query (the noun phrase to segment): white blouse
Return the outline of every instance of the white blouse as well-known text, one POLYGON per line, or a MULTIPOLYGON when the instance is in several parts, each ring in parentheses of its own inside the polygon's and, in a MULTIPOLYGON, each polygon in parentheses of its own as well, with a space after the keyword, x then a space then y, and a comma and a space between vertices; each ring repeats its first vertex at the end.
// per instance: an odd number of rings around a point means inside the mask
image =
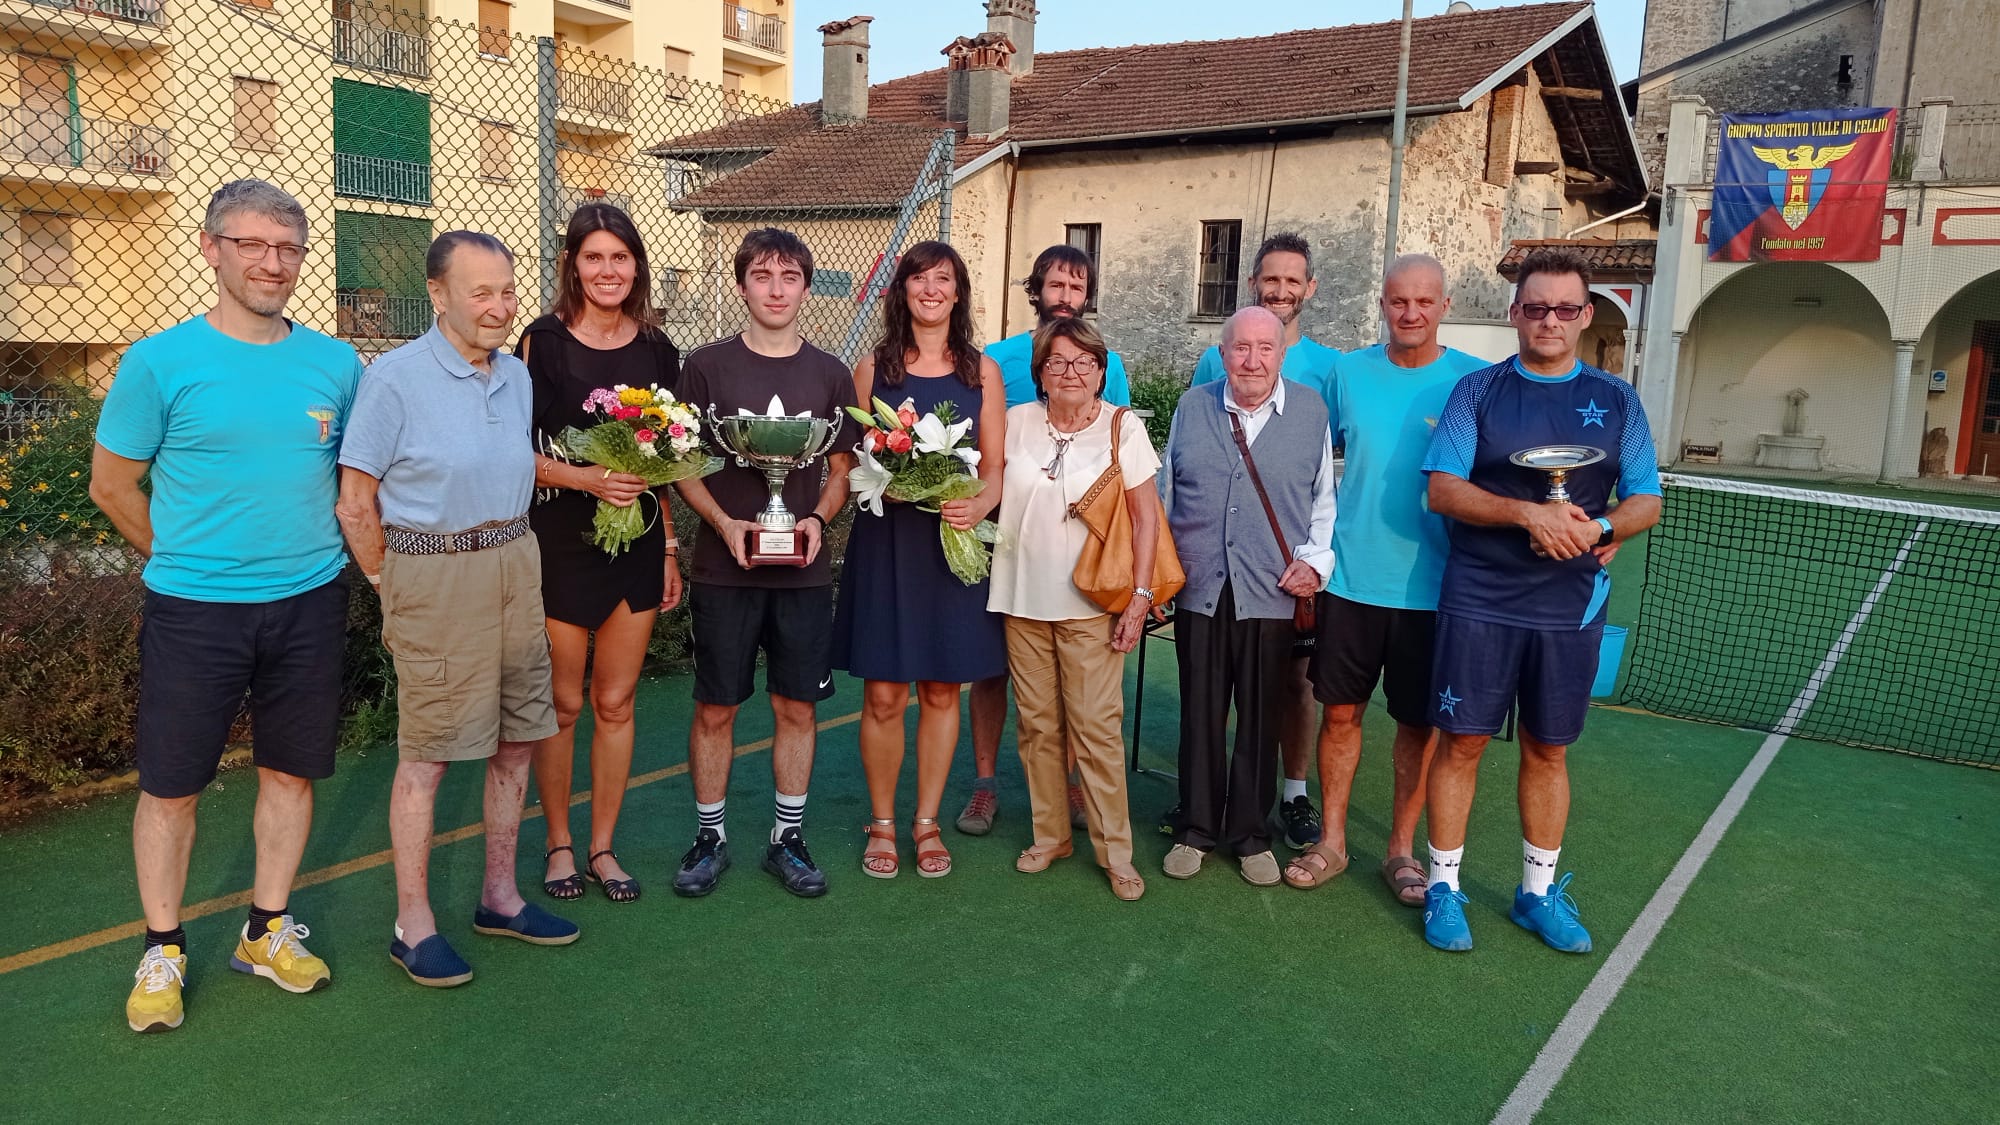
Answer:
MULTIPOLYGON (((1080 500, 1110 463, 1111 422, 1116 408, 1102 403, 1097 419, 1074 437, 1052 481, 1046 471, 1058 449, 1049 432, 1046 407, 1037 400, 1008 410, 1002 502, 996 518, 1000 538, 994 549, 988 609, 994 612, 1040 621, 1068 621, 1102 616, 1105 612, 1076 588, 1070 577, 1089 533, 1081 521, 1067 517, 1068 506, 1080 500)), ((1125 490, 1151 482, 1161 467, 1142 420, 1128 411, 1121 424, 1120 461, 1125 490)))

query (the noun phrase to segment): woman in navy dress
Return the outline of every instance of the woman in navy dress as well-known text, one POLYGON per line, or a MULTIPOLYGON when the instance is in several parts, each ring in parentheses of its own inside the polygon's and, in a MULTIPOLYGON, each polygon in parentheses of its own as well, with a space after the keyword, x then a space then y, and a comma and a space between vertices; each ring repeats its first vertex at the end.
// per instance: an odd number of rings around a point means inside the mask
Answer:
POLYGON ((972 420, 984 490, 976 497, 943 503, 941 514, 886 500, 881 517, 858 511, 841 573, 833 634, 833 664, 866 681, 859 739, 872 807, 863 871, 874 878, 893 878, 898 870, 895 801, 905 750, 905 715, 911 683, 918 694, 916 815, 912 833, 919 875, 932 879, 950 873, 952 858, 941 842, 936 820, 959 735, 961 686, 1003 674, 1007 668, 1003 621, 987 610, 988 582, 967 585, 950 571, 941 547, 939 521, 967 530, 998 508, 1004 465, 1005 392, 998 366, 973 343, 967 269, 957 253, 945 243, 926 240, 904 252, 885 297, 883 340, 854 370, 859 402, 879 398, 893 407, 909 399, 919 418, 949 401, 959 420, 972 420))
POLYGON ((631 766, 634 745, 633 700, 657 614, 679 604, 682 584, 666 489, 648 498, 643 478, 570 462, 554 440, 567 427, 587 428, 603 421, 582 406, 592 390, 620 385, 674 389, 680 358, 652 312, 646 251, 629 215, 609 203, 586 203, 571 216, 559 265, 556 307, 527 326, 517 350, 533 376, 538 495, 529 517, 540 547, 558 733, 537 745, 532 762, 548 832, 544 891, 559 900, 581 897, 588 877, 614 902, 634 901, 641 889, 613 853, 613 836, 631 766), (588 700, 593 716, 589 766, 592 796, 589 849, 580 864, 569 831, 575 726, 586 702, 585 664, 590 666, 588 700), (653 518, 646 532, 619 555, 611 556, 591 542, 593 516, 600 499, 621 506, 641 502, 653 518))

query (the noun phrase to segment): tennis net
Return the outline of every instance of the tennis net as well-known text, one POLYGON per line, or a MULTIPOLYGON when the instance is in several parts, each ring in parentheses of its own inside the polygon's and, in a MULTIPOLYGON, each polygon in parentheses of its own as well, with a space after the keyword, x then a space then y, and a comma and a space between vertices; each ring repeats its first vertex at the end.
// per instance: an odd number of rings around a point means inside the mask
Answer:
POLYGON ((1622 699, 1655 712, 1966 763, 2000 767, 2000 512, 1780 487, 1751 482, 1667 474, 1663 521, 1648 537, 1645 585, 1622 699))

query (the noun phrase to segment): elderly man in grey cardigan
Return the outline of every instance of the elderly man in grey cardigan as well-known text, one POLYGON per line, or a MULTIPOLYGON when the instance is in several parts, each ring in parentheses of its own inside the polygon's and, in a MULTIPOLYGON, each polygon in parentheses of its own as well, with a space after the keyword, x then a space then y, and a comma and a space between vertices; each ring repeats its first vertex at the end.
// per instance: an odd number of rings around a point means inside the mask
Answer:
POLYGON ((1310 388, 1281 379, 1285 326, 1261 306, 1240 310, 1224 325, 1221 348, 1226 379, 1191 388, 1179 401, 1159 478, 1162 498, 1188 580, 1176 603, 1176 632, 1181 694, 1180 821, 1163 869, 1168 876, 1185 879, 1198 873, 1208 852, 1219 846, 1234 852, 1245 880, 1261 886, 1279 883, 1280 870, 1271 850, 1270 810, 1276 795, 1277 749, 1283 677, 1294 638, 1294 596, 1315 596, 1332 572, 1336 484, 1326 406, 1310 388), (1237 714, 1233 749, 1225 743, 1231 705, 1237 714))

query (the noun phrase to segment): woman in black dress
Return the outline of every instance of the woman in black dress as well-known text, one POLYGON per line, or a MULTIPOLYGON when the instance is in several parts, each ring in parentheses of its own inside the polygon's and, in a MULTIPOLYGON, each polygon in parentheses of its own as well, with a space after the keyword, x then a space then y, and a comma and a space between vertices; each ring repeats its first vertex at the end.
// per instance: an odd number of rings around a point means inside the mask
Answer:
POLYGON ((646 251, 629 215, 608 203, 587 203, 571 217, 560 262, 556 308, 528 326, 517 350, 533 375, 538 502, 529 515, 540 546, 558 733, 538 744, 532 762, 548 831, 544 891, 561 900, 582 896, 586 877, 617 903, 635 900, 641 889, 612 852, 614 831, 631 766, 634 742, 633 700, 657 613, 679 605, 682 591, 671 512, 664 492, 648 497, 643 479, 595 465, 570 463, 553 440, 568 426, 587 427, 602 421, 583 410, 589 392, 616 385, 673 387, 679 374, 679 353, 654 321, 646 251), (575 726, 584 705, 586 661, 591 666, 591 832, 587 858, 578 865, 568 823, 575 726), (600 499, 622 507, 638 502, 656 510, 647 532, 616 557, 591 543, 592 520, 600 499))

